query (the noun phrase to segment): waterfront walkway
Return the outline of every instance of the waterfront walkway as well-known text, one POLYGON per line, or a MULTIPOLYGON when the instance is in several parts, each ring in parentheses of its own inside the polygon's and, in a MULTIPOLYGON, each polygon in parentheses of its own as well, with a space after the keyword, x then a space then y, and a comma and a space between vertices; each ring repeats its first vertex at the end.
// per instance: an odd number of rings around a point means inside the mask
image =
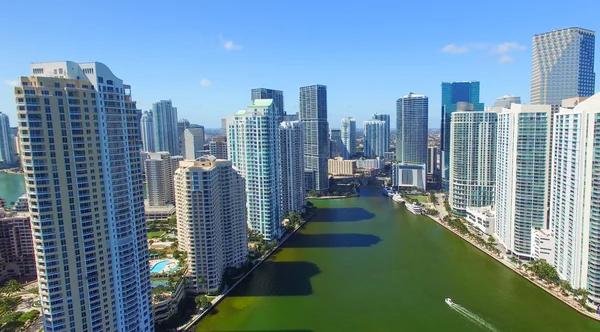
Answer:
POLYGON ((497 255, 489 251, 484 247, 480 245, 472 239, 467 236, 462 234, 443 222, 443 218, 448 215, 448 213, 445 208, 443 194, 436 194, 435 196, 436 202, 435 207, 439 214, 438 216, 427 216, 445 228, 496 260, 520 275, 548 293, 582 314, 596 320, 600 321, 600 315, 588 311, 584 308, 571 296, 564 296, 558 286, 549 288, 547 284, 538 279, 531 273, 526 270, 517 266, 508 260, 508 256, 503 254, 497 255))

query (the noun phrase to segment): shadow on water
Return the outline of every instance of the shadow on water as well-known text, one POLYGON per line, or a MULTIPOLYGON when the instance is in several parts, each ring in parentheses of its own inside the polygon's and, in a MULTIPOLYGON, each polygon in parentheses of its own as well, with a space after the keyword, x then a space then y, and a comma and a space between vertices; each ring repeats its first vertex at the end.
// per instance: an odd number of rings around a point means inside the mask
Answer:
POLYGON ((369 234, 342 233, 338 234, 308 234, 298 233, 293 236, 284 244, 284 248, 324 248, 347 247, 370 247, 380 242, 381 238, 377 236, 369 234))
POLYGON ((310 222, 354 222, 372 219, 376 215, 363 208, 354 207, 350 208, 319 208, 316 213, 314 217, 310 219, 310 222))
POLYGON ((218 330, 212 331, 215 332, 313 332, 313 330, 295 329, 279 329, 277 330, 218 330))
POLYGON ((231 292, 229 296, 238 297, 253 296, 304 296, 311 295, 313 292, 310 279, 322 272, 316 264, 304 261, 296 262, 283 262, 265 261, 237 287, 231 292))

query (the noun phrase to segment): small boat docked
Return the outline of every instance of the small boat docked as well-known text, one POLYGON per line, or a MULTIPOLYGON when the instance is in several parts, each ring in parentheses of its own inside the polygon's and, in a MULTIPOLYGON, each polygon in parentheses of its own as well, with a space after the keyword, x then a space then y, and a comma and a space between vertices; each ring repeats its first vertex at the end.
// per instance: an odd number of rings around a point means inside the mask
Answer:
POLYGON ((391 187, 384 187, 383 192, 383 194, 388 196, 391 197, 395 194, 394 193, 391 187))
POLYGON ((392 198, 395 202, 402 203, 404 203, 405 202, 401 195, 399 194, 395 194, 392 198))
POLYGON ((445 300, 446 304, 450 305, 450 306, 454 304, 451 299, 452 298, 446 298, 445 300))
POLYGON ((422 211, 420 206, 416 204, 406 204, 406 208, 412 213, 416 215, 418 215, 422 214, 422 211))

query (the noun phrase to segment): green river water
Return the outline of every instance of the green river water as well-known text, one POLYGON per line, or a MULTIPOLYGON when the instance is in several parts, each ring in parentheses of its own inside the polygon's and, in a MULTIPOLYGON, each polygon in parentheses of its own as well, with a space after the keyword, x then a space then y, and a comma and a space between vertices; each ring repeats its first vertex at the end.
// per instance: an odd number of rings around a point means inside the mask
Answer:
POLYGON ((16 199, 25 193, 24 175, 20 174, 11 174, 2 172, 0 175, 0 198, 5 199, 7 205, 18 200, 16 199))
POLYGON ((342 200, 314 201, 319 210, 311 221, 285 244, 281 250, 264 263, 195 327, 195 331, 260 331, 273 332, 378 331, 455 331, 459 332, 480 331, 524 332, 541 331, 600 331, 600 323, 578 313, 426 217, 412 215, 401 205, 382 195, 380 187, 362 187, 361 197, 342 200), (461 306, 450 307, 443 300, 448 296, 461 306))

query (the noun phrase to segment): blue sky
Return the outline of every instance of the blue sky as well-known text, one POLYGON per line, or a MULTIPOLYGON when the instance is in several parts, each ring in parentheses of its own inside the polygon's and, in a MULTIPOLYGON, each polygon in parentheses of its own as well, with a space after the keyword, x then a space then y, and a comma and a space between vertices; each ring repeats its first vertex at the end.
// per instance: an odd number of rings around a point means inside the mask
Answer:
POLYGON ((99 61, 109 66, 116 75, 132 86, 132 92, 139 108, 148 109, 153 101, 170 98, 179 111, 179 117, 212 128, 220 127, 220 119, 246 107, 249 103, 251 87, 264 87, 284 90, 286 112, 297 112, 299 86, 324 83, 327 87, 330 128, 339 128, 341 117, 354 116, 360 126, 376 112, 390 113, 395 128, 395 100, 411 91, 429 96, 429 128, 439 127, 441 88, 441 81, 481 80, 481 100, 488 105, 504 94, 518 95, 528 103, 531 62, 531 39, 534 34, 574 26, 599 31, 600 1, 570 1, 565 6, 537 0, 519 1, 423 1, 408 3, 401 1, 287 1, 111 1, 43 1, 31 0, 26 6, 18 1, 4 1, 0 9, 0 21, 3 25, 0 41, 0 110, 10 115, 12 124, 16 121, 12 84, 20 76, 29 74, 29 62, 68 60, 80 62, 99 61))

